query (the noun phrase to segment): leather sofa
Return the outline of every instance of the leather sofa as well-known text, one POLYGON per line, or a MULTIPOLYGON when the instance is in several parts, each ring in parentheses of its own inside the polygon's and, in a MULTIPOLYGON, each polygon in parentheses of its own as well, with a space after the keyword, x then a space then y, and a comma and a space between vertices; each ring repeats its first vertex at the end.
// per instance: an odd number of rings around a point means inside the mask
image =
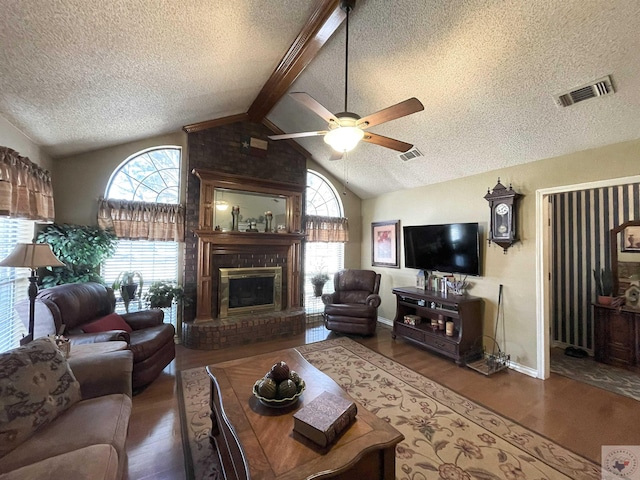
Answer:
POLYGON ((65 284, 41 290, 36 298, 51 311, 56 332, 64 326, 64 334, 70 339, 72 352, 74 344, 91 343, 115 340, 122 340, 127 342, 133 354, 133 370, 132 385, 135 390, 152 382, 175 357, 175 329, 172 324, 163 323, 164 313, 161 309, 152 309, 122 314, 121 316, 130 328, 131 332, 119 329, 101 332, 87 333, 82 328, 113 313, 115 308, 115 296, 113 290, 99 283, 88 282, 77 284, 65 284))
POLYGON ((330 330, 345 333, 369 336, 375 333, 377 325, 377 310, 381 302, 379 291, 381 275, 374 271, 368 270, 345 269, 336 273, 334 277, 334 293, 328 294, 323 294, 321 298, 325 306, 323 315, 325 327, 330 330))
MULTIPOLYGON (((125 445, 132 407, 131 373, 134 355, 129 351, 121 351, 100 355, 72 358, 66 363, 62 354, 57 358, 51 356, 51 350, 57 350, 50 339, 44 337, 12 351, 0 354, 0 363, 4 366, 0 380, 0 391, 3 399, 13 404, 16 394, 23 396, 28 394, 17 387, 16 376, 22 375, 22 379, 39 378, 70 369, 74 376, 60 376, 57 393, 63 389, 63 384, 76 389, 73 395, 61 397, 71 405, 54 413, 48 412, 47 421, 42 420, 44 402, 30 402, 29 409, 22 409, 4 420, 21 416, 28 425, 38 425, 26 439, 13 431, 19 440, 7 435, 7 425, 3 430, 0 440, 0 480, 36 480, 59 479, 92 480, 96 479, 115 480, 126 478, 128 465, 125 445), (15 351, 38 348, 39 356, 32 364, 10 358, 15 351), (36 362, 49 364, 53 369, 45 372, 36 362), (50 341, 50 346, 41 349, 39 344, 50 341), (66 382, 74 377, 79 383, 79 398, 77 382, 66 382)), ((31 390, 31 401, 40 392, 31 390)))

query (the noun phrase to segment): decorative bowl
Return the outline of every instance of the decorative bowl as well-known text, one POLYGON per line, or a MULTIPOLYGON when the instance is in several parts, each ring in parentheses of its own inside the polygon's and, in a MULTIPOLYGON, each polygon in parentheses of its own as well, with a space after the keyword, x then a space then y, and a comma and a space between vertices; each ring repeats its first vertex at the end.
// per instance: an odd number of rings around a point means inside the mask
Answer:
POLYGON ((297 387, 297 392, 291 397, 284 398, 280 399, 270 399, 263 397, 258 394, 258 384, 263 380, 262 378, 257 380, 254 384, 253 389, 253 393, 256 398, 264 405, 269 407, 278 408, 282 408, 290 406, 297 402, 299 397, 301 396, 306 387, 304 380, 301 379, 297 387))

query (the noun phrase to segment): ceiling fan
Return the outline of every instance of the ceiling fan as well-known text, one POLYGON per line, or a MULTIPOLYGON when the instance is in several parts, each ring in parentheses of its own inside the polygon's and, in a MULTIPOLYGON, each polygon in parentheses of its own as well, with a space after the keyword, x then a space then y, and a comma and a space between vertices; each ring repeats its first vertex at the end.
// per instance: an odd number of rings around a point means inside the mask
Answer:
POLYGON ((405 152, 411 149, 413 145, 405 142, 366 131, 368 128, 399 118, 424 110, 422 103, 416 98, 409 99, 364 117, 348 111, 347 105, 348 93, 347 83, 348 73, 348 46, 349 14, 355 4, 355 0, 342 0, 340 7, 346 12, 345 95, 344 112, 333 114, 310 95, 303 92, 293 92, 288 95, 328 122, 327 130, 294 133, 268 136, 272 140, 277 140, 298 138, 314 136, 324 136, 324 141, 334 149, 337 155, 331 156, 332 160, 340 159, 343 153, 352 150, 361 140, 401 152, 405 152))

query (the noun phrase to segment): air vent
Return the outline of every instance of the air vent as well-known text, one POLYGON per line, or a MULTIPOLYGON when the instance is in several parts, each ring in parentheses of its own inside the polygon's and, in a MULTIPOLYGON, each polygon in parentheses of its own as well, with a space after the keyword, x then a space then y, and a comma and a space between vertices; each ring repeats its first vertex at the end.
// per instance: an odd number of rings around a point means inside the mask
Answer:
POLYGON ((423 155, 417 148, 413 148, 413 149, 399 155, 399 158, 403 161, 407 161, 412 160, 418 157, 422 157, 423 155))
POLYGON ((612 84, 610 76, 607 76, 583 86, 569 92, 558 95, 555 98, 558 105, 562 107, 566 107, 588 99, 610 94, 615 93, 612 84))

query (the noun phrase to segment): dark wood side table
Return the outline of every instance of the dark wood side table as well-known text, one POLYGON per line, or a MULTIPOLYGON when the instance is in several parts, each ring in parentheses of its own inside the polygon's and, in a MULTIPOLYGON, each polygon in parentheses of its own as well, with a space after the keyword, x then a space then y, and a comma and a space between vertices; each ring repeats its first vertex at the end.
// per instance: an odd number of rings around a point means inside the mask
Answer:
POLYGON ((620 308, 602 305, 594 304, 594 356, 596 361, 627 368, 640 369, 640 310, 624 307, 620 308))
POLYGON ((340 479, 378 479, 395 480, 395 445, 404 439, 403 435, 360 405, 355 422, 329 447, 322 448, 293 431, 293 414, 325 390, 348 399, 347 394, 329 377, 311 365, 294 348, 242 359, 211 365, 206 368, 211 380, 212 440, 217 450, 227 479, 266 479, 290 480, 335 478, 340 479), (306 389, 297 404, 281 409, 271 408, 263 405, 252 395, 252 388, 256 380, 260 378, 278 361, 284 361, 305 380, 306 389))

